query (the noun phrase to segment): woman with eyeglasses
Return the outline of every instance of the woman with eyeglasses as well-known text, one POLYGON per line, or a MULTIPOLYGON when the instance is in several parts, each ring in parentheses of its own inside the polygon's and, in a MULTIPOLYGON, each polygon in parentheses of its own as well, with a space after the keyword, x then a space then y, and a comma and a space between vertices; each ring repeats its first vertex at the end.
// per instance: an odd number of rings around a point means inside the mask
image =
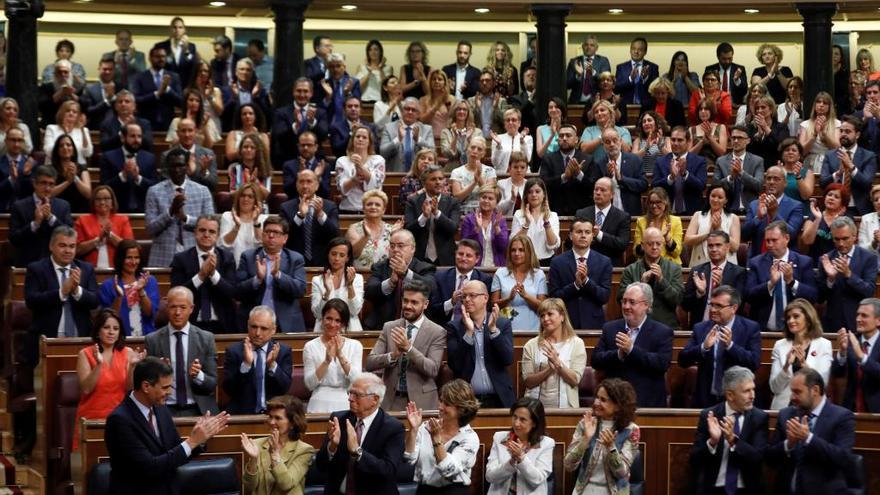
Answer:
POLYGON ((349 408, 348 389, 352 381, 362 370, 363 345, 357 340, 345 337, 350 321, 350 314, 347 302, 338 299, 331 299, 324 304, 321 314, 322 335, 307 342, 303 350, 304 372, 304 381, 306 386, 312 393, 308 403, 307 413, 328 413, 349 408))
POLYGON ((645 231, 650 227, 655 227, 662 233, 664 240, 661 252, 663 257, 677 264, 681 264, 680 256, 683 248, 683 231, 681 218, 671 214, 671 203, 668 195, 663 188, 657 187, 650 190, 648 197, 648 208, 645 215, 637 218, 633 238, 633 246, 634 254, 638 257, 642 257, 642 239, 645 231))
POLYGON ((701 103, 706 102, 711 110, 712 116, 712 122, 725 126, 727 125, 732 114, 732 108, 731 97, 729 93, 721 90, 720 85, 720 74, 716 71, 710 71, 703 74, 703 88, 693 93, 688 104, 689 114, 689 121, 697 125, 700 121, 698 113, 701 103))
POLYGON ((74 226, 77 232, 77 256, 98 268, 106 269, 111 267, 111 263, 114 258, 116 247, 123 239, 135 239, 128 216, 116 213, 118 207, 115 195, 110 187, 105 185, 95 187, 91 201, 91 213, 85 214, 78 217, 74 226))

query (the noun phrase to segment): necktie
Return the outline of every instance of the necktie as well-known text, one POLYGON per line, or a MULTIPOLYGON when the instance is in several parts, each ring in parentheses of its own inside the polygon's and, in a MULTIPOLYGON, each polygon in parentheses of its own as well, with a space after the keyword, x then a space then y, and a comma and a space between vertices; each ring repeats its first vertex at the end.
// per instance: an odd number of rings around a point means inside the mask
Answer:
MULTIPOLYGON (((864 375, 863 367, 857 364, 856 369, 857 386, 856 384, 856 412, 867 412, 864 395, 864 387, 863 383, 864 375)), ((862 352, 869 356, 869 349, 870 345, 868 341, 862 341, 861 346, 862 352)))
POLYGON ((308 127, 307 114, 307 112, 306 107, 301 107, 300 111, 302 124, 303 128, 304 129, 308 127))
POLYGON ((808 423, 809 429, 811 432, 814 430, 817 419, 817 415, 811 412, 808 416, 808 423))
POLYGON ((642 71, 642 66, 641 62, 639 62, 634 64, 637 69, 637 73, 636 78, 634 82, 635 87, 633 93, 633 104, 641 104, 639 90, 639 86, 642 81, 641 73, 642 71))
MULTIPOLYGON (((425 254, 426 260, 434 264, 437 259, 438 255, 436 247, 434 231, 435 229, 434 217, 432 216, 428 218, 426 226, 428 232, 428 236, 425 254)), ((431 199, 426 196, 425 201, 431 201, 431 199)))
POLYGON ((310 206, 303 221, 303 229, 304 247, 303 252, 307 265, 310 265, 312 260, 312 248, 313 232, 314 208, 310 206))
MULTIPOLYGON (((181 221, 177 218, 178 232, 177 241, 179 245, 184 246, 183 235, 183 225, 181 221)), ((180 194, 184 194, 184 187, 176 187, 176 192, 180 194)))
POLYGON ((405 130, 405 134, 403 146, 404 152, 404 161, 405 171, 408 172, 411 168, 413 160, 412 128, 408 125, 405 130))
MULTIPOLYGON (((462 302, 460 298, 454 305, 453 310, 453 320, 457 320, 461 318, 462 314, 462 302)), ((463 286, 467 279, 466 275, 460 273, 457 286, 455 291, 461 291, 463 286)))
MULTIPOLYGON (((849 170, 842 170, 841 181, 844 185, 845 189, 849 191, 851 187, 852 175, 849 170)), ((851 150, 847 150, 847 154, 851 162, 852 160, 853 154, 851 150)), ((848 205, 843 205, 846 206, 848 205)))
MULTIPOLYGON (((739 467, 736 460, 732 455, 728 454, 727 463, 727 468, 724 487, 726 495, 735 495, 736 493, 738 481, 739 467)), ((739 421, 742 414, 738 412, 733 415, 734 424, 733 425, 733 432, 735 435, 739 435, 740 431, 739 421)))
POLYGON ((592 71, 590 68, 588 71, 588 66, 592 64, 592 57, 585 57, 585 60, 583 66, 584 71, 583 75, 583 79, 582 92, 584 98, 589 97, 592 93, 591 85, 592 75, 592 71))
MULTIPOLYGON (((203 282, 199 288, 200 292, 200 315, 199 317, 200 321, 209 322, 212 320, 211 315, 211 304, 210 293, 208 285, 210 277, 203 282)), ((202 254, 201 258, 203 263, 208 259, 209 255, 207 254, 202 254)))
POLYGON ((722 69, 722 73, 721 77, 722 81, 722 85, 721 89, 724 93, 729 91, 728 80, 729 68, 727 69, 722 69))
MULTIPOLYGON (((713 349, 713 378, 711 386, 711 393, 716 396, 722 396, 722 381, 724 369, 724 344, 718 339, 717 339, 713 349)), ((718 332, 720 333, 722 329, 720 326, 716 326, 718 332)))
POLYGON ((160 72, 156 72, 154 75, 154 82, 155 88, 158 90, 160 88, 162 79, 161 74, 160 72))
POLYGON ((272 274, 273 268, 272 266, 273 264, 272 260, 267 258, 266 262, 267 264, 267 271, 265 281, 265 289, 261 303, 274 309, 274 278, 272 274))
MULTIPOLYGON (((406 373, 408 365, 408 359, 405 353, 401 355, 400 362, 398 385, 398 392, 407 392, 407 378, 406 373)), ((412 323, 408 323, 406 329, 407 339, 411 341, 413 333, 416 327, 412 323)))
POLYGON ((186 378, 187 380, 186 363, 186 357, 184 352, 183 339, 185 334, 181 331, 175 331, 174 334, 176 338, 175 353, 175 375, 176 401, 178 406, 185 406, 187 403, 186 378))
POLYGON ((121 59, 121 78, 120 82, 124 89, 128 87, 127 83, 128 73, 128 60, 127 54, 123 52, 121 59))
MULTIPOLYGON (((353 460, 349 457, 348 467, 347 471, 345 495, 354 495, 356 492, 356 485, 355 478, 356 472, 353 460)), ((364 428, 364 423, 362 420, 358 420, 355 427, 355 431, 358 439, 358 443, 360 444, 364 428)))
MULTIPOLYGON (((682 176, 676 175, 673 186, 674 188, 674 213, 680 213, 685 211, 684 191, 683 188, 684 184, 682 176)), ((677 168, 682 159, 679 157, 673 157, 673 165, 677 168)))
POLYGON ((515 197, 514 202, 514 211, 521 209, 522 205, 522 197, 518 190, 514 192, 515 197))
POLYGON ((401 318, 402 310, 402 304, 403 282, 403 276, 398 281, 395 290, 395 319, 401 318))
POLYGON ((159 433, 158 426, 155 420, 155 416, 152 408, 150 408, 148 414, 147 420, 153 433, 158 437, 160 436, 159 433))
POLYGON ((604 222, 605 217, 605 213, 600 210, 599 209, 596 213, 596 225, 600 230, 604 222))
POLYGON ((264 387, 265 365, 263 354, 263 348, 262 347, 254 349, 256 354, 255 361, 256 361, 255 368, 255 381, 256 395, 255 412, 260 414, 263 410, 264 398, 264 387))
MULTIPOLYGON (((77 331, 75 321, 73 314, 73 308, 71 300, 72 295, 68 295, 67 299, 64 302, 62 310, 63 325, 62 330, 58 335, 58 337, 77 337, 77 331)), ((62 286, 68 278, 68 268, 66 267, 59 268, 62 278, 62 286)))
POLYGON ((711 297, 712 292, 714 289, 714 279, 713 275, 721 270, 721 268, 717 266, 713 266, 711 271, 709 274, 709 280, 707 281, 706 302, 703 318, 703 322, 709 319, 709 306, 708 301, 711 297))
POLYGON ((783 287, 785 282, 783 280, 779 280, 775 286, 773 295, 775 310, 775 330, 782 330, 784 327, 784 310, 785 306, 784 301, 784 291, 783 287))

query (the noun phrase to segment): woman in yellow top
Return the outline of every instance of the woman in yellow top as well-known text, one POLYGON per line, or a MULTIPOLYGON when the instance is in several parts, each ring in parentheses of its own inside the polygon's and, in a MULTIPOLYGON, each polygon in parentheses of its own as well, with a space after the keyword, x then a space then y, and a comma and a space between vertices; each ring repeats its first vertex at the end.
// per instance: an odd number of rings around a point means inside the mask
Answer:
POLYGON ((646 215, 637 218, 633 240, 634 253, 637 258, 642 256, 641 247, 642 236, 648 227, 656 227, 664 234, 664 244, 662 250, 662 256, 677 264, 681 265, 681 255, 683 243, 683 231, 681 218, 671 214, 671 204, 668 195, 664 189, 658 187, 651 190, 648 196, 648 206, 646 215))
POLYGON ((303 405, 297 398, 286 395, 271 399, 266 405, 267 415, 267 425, 271 431, 268 437, 252 440, 245 433, 241 433, 241 443, 247 458, 243 471, 243 495, 303 495, 306 475, 316 449, 302 440, 307 428, 307 422, 303 405))

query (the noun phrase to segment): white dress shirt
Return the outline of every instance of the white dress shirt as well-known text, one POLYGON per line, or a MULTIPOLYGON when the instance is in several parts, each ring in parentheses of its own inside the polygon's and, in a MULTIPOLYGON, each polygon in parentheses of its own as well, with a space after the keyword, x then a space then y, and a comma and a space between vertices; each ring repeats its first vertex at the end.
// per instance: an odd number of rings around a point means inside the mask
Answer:
MULTIPOLYGON (((190 325, 188 322, 180 329, 176 329, 169 324, 169 334, 170 366, 175 373, 177 361, 176 356, 176 351, 177 337, 174 332, 180 331, 183 332, 182 338, 183 352, 185 359, 184 368, 187 375, 185 378, 187 399, 187 404, 196 404, 192 392, 190 382, 189 368, 188 364, 190 363, 188 348, 189 340, 190 325)), ((201 384, 204 380, 204 372, 200 370, 196 377, 192 378, 192 381, 197 384, 201 384)), ((166 400, 167 405, 176 405, 176 389, 166 400)), ((176 376, 171 386, 176 387, 176 376)))
MULTIPOLYGON (((736 447, 735 443, 732 448, 729 443, 722 437, 719 443, 723 444, 722 459, 719 468, 718 477, 717 475, 714 487, 724 487, 726 482, 726 477, 728 461, 730 452, 735 451, 736 447)), ((729 403, 725 402, 725 416, 732 416, 737 412, 730 407, 729 403)), ((740 471, 737 476, 737 489, 744 488, 742 474, 740 471)), ((711 440, 707 440, 707 446, 710 453, 714 455, 719 445, 711 446, 711 440)), ((739 430, 741 431, 744 420, 744 414, 740 414, 740 416, 737 420, 739 430)), ((716 418, 720 420, 724 418, 716 418)))
MULTIPOLYGON (((79 335, 65 335, 64 330, 65 317, 64 314, 68 309, 63 303, 67 301, 67 296, 64 296, 62 286, 63 286, 61 269, 63 268, 67 270, 67 279, 71 276, 70 270, 77 267, 73 264, 65 266, 57 264, 53 257, 51 258, 55 275, 57 279, 59 287, 59 298, 62 304, 62 314, 58 324, 57 337, 76 337, 79 335)), ((70 294, 77 302, 82 295, 82 288, 78 284, 70 294)))

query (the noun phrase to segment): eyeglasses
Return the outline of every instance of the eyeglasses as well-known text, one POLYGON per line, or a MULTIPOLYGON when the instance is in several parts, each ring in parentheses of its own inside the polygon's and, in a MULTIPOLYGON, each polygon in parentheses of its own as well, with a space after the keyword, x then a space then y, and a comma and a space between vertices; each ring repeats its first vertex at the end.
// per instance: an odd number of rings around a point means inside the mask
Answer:
POLYGON ((725 304, 727 305, 716 303, 709 303, 708 305, 710 309, 720 310, 723 309, 733 306, 732 304, 725 304))
POLYGON ((474 299, 481 296, 488 296, 488 293, 462 293, 462 297, 465 299, 474 299))
POLYGON ((359 399, 362 398, 369 396, 377 396, 378 398, 377 394, 370 393, 368 392, 348 391, 348 396, 350 397, 354 397, 359 399))
POLYGON ((278 230, 263 230, 264 235, 265 235, 269 237, 277 237, 285 235, 282 231, 278 230))

